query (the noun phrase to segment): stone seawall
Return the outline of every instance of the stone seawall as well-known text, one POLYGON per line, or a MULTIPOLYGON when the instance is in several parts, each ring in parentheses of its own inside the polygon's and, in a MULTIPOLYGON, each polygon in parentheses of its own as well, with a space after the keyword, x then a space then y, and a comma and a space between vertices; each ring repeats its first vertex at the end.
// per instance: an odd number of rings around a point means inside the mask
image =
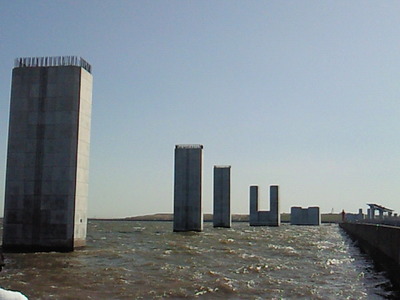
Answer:
POLYGON ((393 283, 398 287, 400 287, 400 279, 398 275, 400 271, 400 227, 389 226, 385 225, 373 224, 349 223, 340 223, 339 225, 353 240, 357 241, 360 248, 369 255, 377 264, 379 266, 386 270, 393 283))

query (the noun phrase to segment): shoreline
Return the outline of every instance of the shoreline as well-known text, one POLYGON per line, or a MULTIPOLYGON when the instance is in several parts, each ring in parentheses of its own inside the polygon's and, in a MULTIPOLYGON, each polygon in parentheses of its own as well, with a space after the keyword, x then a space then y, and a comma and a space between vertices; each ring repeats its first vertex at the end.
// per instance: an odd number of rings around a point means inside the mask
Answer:
MULTIPOLYGON (((159 222, 173 222, 173 213, 158 213, 160 214, 155 214, 139 216, 132 217, 118 218, 88 218, 89 221, 137 221, 148 222, 152 221, 159 222)), ((329 214, 321 214, 321 223, 337 223, 341 222, 341 214, 333 214, 327 213, 329 214)), ((238 223, 249 222, 249 216, 246 214, 232 214, 232 223, 238 223)), ((282 213, 281 216, 281 223, 290 223, 290 213, 282 213)), ((204 222, 213 222, 212 214, 204 214, 204 222)))

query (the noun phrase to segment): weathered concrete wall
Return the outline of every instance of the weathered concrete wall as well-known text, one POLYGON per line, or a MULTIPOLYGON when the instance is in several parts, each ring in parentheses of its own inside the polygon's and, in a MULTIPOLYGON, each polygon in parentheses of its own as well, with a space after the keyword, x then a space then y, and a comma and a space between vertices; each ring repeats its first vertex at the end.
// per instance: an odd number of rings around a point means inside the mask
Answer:
POLYGON ((280 215, 279 192, 279 186, 275 185, 270 185, 270 211, 259 211, 258 208, 259 207, 258 203, 259 199, 258 186, 250 186, 250 226, 280 226, 281 221, 280 220, 280 215))
POLYGON ((220 227, 231 228, 231 201, 230 197, 231 179, 231 166, 214 166, 214 190, 213 197, 214 195, 213 208, 213 227, 220 227))
POLYGON ((389 226, 376 224, 347 223, 346 223, 340 223, 340 227, 345 230, 348 234, 357 240, 360 241, 363 246, 370 248, 367 250, 384 255, 388 258, 392 259, 396 264, 400 265, 400 227, 389 226))
POLYGON ((18 67, 13 69, 9 129, 5 198, 3 244, 3 249, 7 251, 71 251, 75 247, 85 245, 87 219, 86 212, 88 188, 88 180, 92 76, 83 68, 75 66, 58 66, 54 67, 18 67))
POLYGON ((202 200, 202 157, 203 145, 177 145, 175 149, 174 201, 174 214, 173 231, 202 231, 203 227, 202 200))
POLYGON ((320 210, 319 207, 311 207, 307 208, 295 207, 291 207, 291 214, 290 221, 291 225, 317 225, 317 226, 321 224, 320 210))
POLYGON ((92 94, 92 75, 84 69, 81 68, 80 95, 78 129, 77 161, 76 178, 75 204, 74 235, 74 247, 84 246, 86 243, 87 217, 87 208, 89 185, 89 164, 90 142, 91 120, 92 94))
POLYGON ((376 224, 350 223, 340 223, 339 226, 353 239, 357 241, 359 246, 367 253, 380 265, 386 270, 393 283, 398 287, 400 287, 400 278, 398 275, 400 271, 400 227, 389 226, 376 224))

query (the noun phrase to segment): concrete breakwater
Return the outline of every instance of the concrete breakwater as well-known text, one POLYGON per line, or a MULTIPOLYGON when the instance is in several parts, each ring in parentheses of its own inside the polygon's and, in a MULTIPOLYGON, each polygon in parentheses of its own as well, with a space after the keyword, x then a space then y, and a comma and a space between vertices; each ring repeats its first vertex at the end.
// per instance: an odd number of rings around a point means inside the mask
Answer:
POLYGON ((361 249, 369 255, 376 262, 378 266, 383 268, 388 274, 393 283, 398 287, 400 287, 400 279, 398 275, 400 271, 400 227, 390 226, 378 224, 354 223, 348 223, 340 223, 339 225, 352 239, 357 241, 361 249))

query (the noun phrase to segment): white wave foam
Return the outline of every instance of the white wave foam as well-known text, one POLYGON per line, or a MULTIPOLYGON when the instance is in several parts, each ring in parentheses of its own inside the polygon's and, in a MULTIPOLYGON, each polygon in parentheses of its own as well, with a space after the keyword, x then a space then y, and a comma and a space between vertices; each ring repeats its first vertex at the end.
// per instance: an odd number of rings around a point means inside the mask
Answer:
POLYGON ((3 300, 28 300, 28 298, 26 296, 19 292, 13 291, 5 290, 1 288, 0 289, 0 299, 3 300))

